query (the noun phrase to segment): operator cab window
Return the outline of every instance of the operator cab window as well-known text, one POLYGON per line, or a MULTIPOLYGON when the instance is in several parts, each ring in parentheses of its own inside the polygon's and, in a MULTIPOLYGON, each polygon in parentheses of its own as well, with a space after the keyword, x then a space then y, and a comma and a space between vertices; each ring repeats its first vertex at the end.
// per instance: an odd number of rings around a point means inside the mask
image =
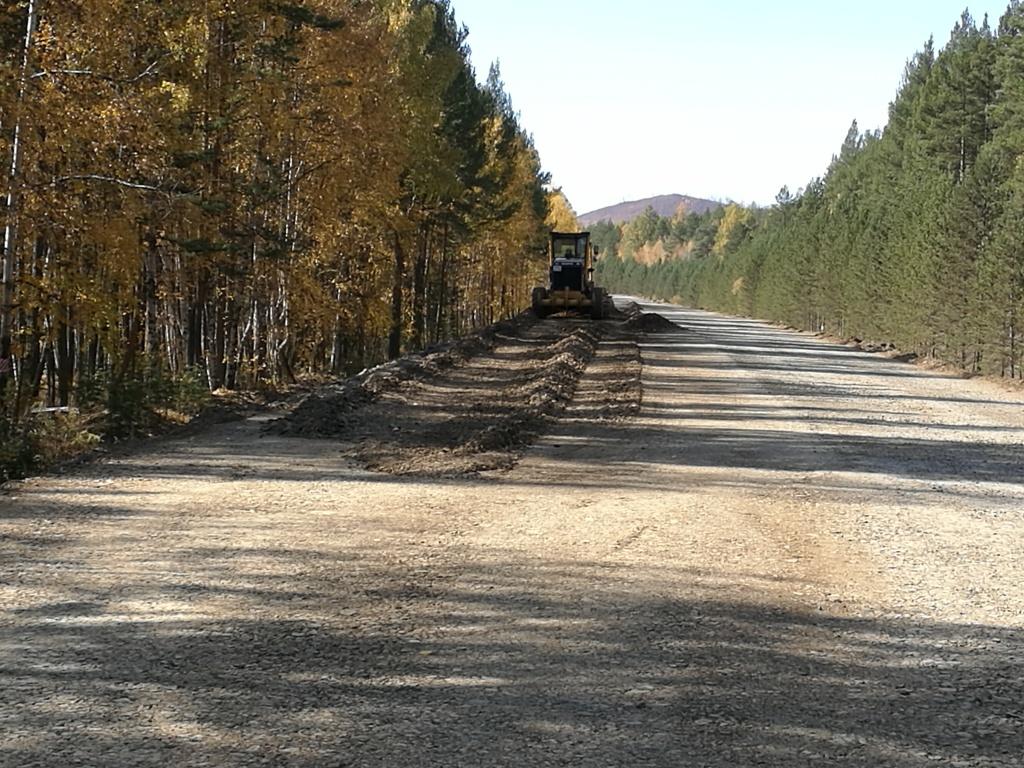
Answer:
POLYGON ((581 259, 585 257, 585 239, 566 238, 556 240, 554 246, 554 257, 557 259, 581 259))

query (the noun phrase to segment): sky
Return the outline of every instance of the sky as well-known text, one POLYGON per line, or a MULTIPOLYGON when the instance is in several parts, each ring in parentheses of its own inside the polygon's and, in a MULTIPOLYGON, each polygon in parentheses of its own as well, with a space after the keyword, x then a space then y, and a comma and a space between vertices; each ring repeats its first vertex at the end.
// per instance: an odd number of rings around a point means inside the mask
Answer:
MULTIPOLYGON (((931 35, 942 48, 968 0, 774 0, 514 0, 451 0, 457 19, 468 28, 472 59, 481 80, 496 59, 524 129, 532 133, 545 167, 579 213, 620 202, 671 193, 769 205, 784 184, 794 192, 825 171, 855 118, 862 131, 883 128, 907 63, 931 35)), ((978 23, 987 13, 994 28, 1008 3, 988 0, 969 6, 978 23)))

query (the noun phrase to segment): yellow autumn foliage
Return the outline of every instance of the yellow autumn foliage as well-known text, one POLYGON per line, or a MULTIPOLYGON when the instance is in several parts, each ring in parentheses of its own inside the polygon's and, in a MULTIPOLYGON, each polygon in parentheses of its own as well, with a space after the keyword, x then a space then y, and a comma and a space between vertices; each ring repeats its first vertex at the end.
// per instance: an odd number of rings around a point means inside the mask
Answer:
POLYGON ((726 250, 733 238, 739 234, 741 229, 751 221, 752 215, 750 210, 734 203, 726 206, 723 217, 718 227, 711 252, 720 258, 724 257, 726 250))
POLYGON ((549 212, 546 221, 547 228, 552 231, 573 232, 580 230, 580 225, 576 213, 561 189, 553 189, 548 194, 549 212))
MULTIPOLYGON (((447 2, 313 0, 299 4, 241 0, 183 0, 173 3, 83 0, 75 3, 12 4, 12 28, 33 32, 0 52, 0 196, 13 200, 0 214, 0 233, 6 233, 0 266, 8 277, 0 305, 0 335, 10 335, 20 379, 7 393, 24 410, 35 396, 31 384, 47 374, 59 380, 62 401, 81 376, 109 372, 111 380, 198 369, 211 387, 240 387, 316 373, 349 371, 515 312, 527 304, 545 238, 545 179, 537 153, 496 74, 483 85, 475 77, 462 30, 447 2)), ((558 226, 574 229, 576 216, 562 193, 550 197, 558 226)))

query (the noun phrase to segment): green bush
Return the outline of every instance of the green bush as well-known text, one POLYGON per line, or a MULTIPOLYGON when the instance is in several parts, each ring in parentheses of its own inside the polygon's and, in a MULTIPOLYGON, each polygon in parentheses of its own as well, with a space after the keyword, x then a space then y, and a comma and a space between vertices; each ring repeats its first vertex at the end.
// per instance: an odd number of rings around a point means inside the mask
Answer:
POLYGON ((211 398, 202 369, 190 368, 180 375, 169 375, 158 367, 144 378, 112 379, 104 371, 93 377, 81 377, 77 392, 77 401, 83 410, 105 408, 107 416, 107 423, 104 431, 108 437, 118 439, 149 433, 170 417, 178 418, 195 416, 211 398))
POLYGON ((166 402, 175 410, 188 416, 195 416, 210 400, 211 396, 204 372, 198 366, 186 370, 183 374, 171 378, 171 385, 168 390, 166 402))
POLYGON ((59 413, 30 413, 15 424, 0 411, 0 483, 19 478, 84 452, 104 438, 116 440, 153 433, 170 421, 181 421, 198 413, 211 397, 201 369, 190 369, 180 375, 169 375, 157 368, 144 378, 114 379, 104 370, 93 376, 81 376, 75 393, 78 409, 59 413))
POLYGON ((14 430, 7 420, 0 421, 0 485, 10 480, 24 477, 35 467, 35 452, 28 435, 14 430))
POLYGON ((151 431, 157 421, 157 417, 153 410, 151 393, 147 389, 146 383, 140 380, 130 379, 128 380, 113 380, 108 383, 106 404, 107 416, 105 431, 108 437, 116 439, 130 437, 151 431))
POLYGON ((79 408, 85 411, 93 410, 105 405, 108 379, 104 371, 94 375, 82 374, 79 378, 75 394, 75 398, 79 408))
POLYGON ((24 477, 34 471, 81 454, 100 441, 100 436, 92 432, 86 419, 77 410, 69 413, 49 413, 33 414, 15 427, 7 420, 0 420, 0 483, 24 477))

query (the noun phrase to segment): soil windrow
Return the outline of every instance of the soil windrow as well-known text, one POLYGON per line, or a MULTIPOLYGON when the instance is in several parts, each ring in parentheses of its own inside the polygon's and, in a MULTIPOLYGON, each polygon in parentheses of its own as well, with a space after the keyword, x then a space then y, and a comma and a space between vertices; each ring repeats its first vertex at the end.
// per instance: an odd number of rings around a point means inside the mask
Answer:
POLYGON ((402 475, 449 476, 512 467, 524 449, 571 403, 574 414, 586 413, 588 419, 613 420, 635 414, 640 404, 640 365, 635 328, 619 320, 598 322, 575 318, 552 318, 542 321, 526 315, 483 331, 468 350, 410 357, 310 395, 287 417, 269 426, 272 432, 295 436, 315 436, 343 441, 348 457, 373 470, 402 475), (585 369, 592 363, 602 367, 602 380, 609 385, 577 394, 577 385, 585 369))

